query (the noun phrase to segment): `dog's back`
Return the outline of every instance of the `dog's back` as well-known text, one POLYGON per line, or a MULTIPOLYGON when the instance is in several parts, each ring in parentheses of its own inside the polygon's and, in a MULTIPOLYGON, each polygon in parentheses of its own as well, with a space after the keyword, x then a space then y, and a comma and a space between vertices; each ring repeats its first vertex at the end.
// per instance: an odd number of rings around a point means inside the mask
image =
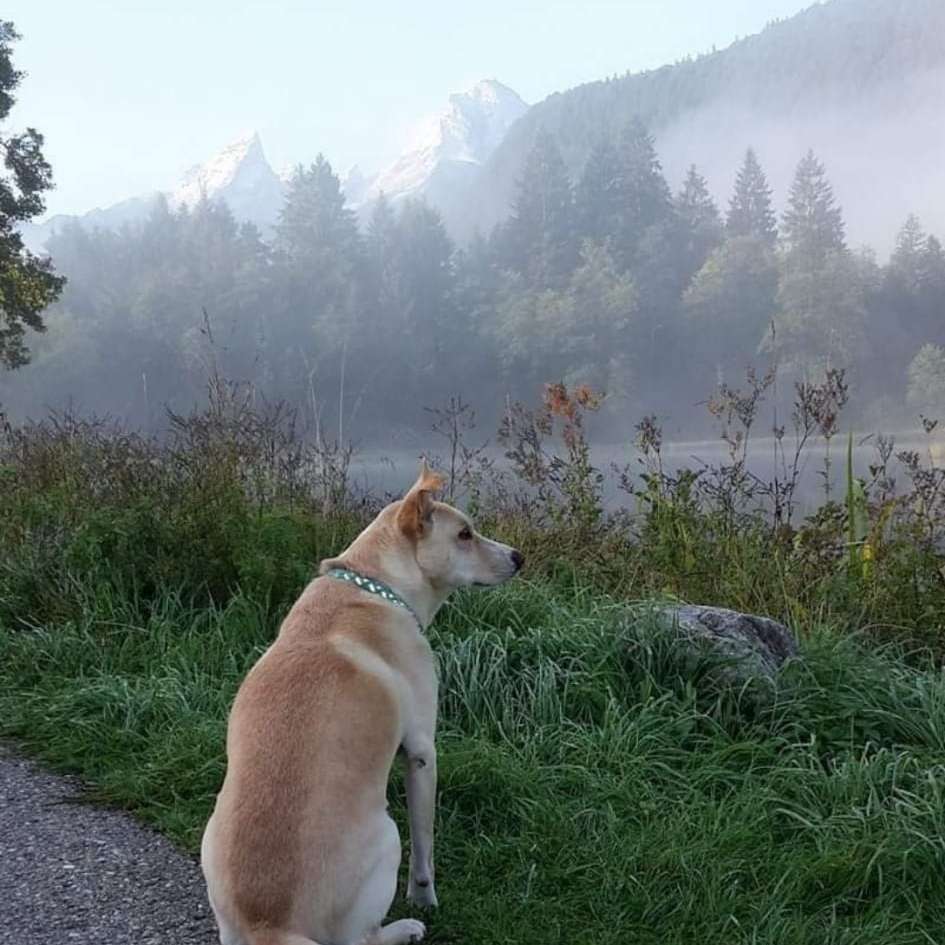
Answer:
POLYGON ((397 651, 388 647, 384 624, 392 616, 384 606, 331 579, 321 578, 312 583, 287 616, 276 642, 251 670, 240 689, 231 711, 227 741, 227 774, 202 846, 211 900, 221 922, 237 933, 234 941, 252 941, 253 930, 316 928, 330 941, 360 892, 357 880, 364 867, 365 836, 387 828, 376 820, 385 810, 388 774, 402 736, 400 690, 404 684, 398 667, 388 661, 397 651), (318 902, 321 915, 298 914, 312 909, 318 902), (339 878, 347 878, 349 888, 339 888, 339 878))

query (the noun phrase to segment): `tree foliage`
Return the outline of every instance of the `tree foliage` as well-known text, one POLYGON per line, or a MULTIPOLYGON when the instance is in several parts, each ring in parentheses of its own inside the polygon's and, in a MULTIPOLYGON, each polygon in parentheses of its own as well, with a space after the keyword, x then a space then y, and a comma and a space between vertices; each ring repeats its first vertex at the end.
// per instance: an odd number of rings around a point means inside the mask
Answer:
MULTIPOLYGON (((44 209, 43 194, 52 187, 52 172, 42 153, 43 137, 35 128, 29 128, 19 133, 0 133, 0 150, 3 154, 3 169, 0 173, 0 366, 14 368, 27 364, 29 357, 26 341, 26 330, 44 331, 41 312, 60 295, 64 280, 55 274, 50 260, 38 258, 25 249, 17 226, 39 215, 44 209)), ((24 75, 13 67, 11 46, 19 37, 11 23, 0 20, 0 123, 6 120, 15 102, 14 94, 24 75)))
POLYGON ((730 201, 726 221, 726 228, 729 235, 734 237, 753 236, 773 246, 777 238, 776 218, 772 206, 772 192, 754 150, 749 147, 737 176, 733 195, 730 201))
POLYGON ((847 369, 866 403, 919 404, 922 385, 936 390, 939 352, 945 348, 945 252, 915 217, 906 221, 888 265, 846 247, 843 218, 824 167, 810 152, 800 160, 778 235, 764 171, 751 151, 739 172, 724 225, 706 180, 691 167, 674 196, 665 178, 651 137, 639 120, 629 121, 618 139, 600 141, 573 186, 552 135, 539 137, 519 185, 513 217, 492 232, 457 248, 436 211, 421 201, 378 199, 361 229, 326 158, 295 170, 277 226, 269 234, 236 222, 226 206, 209 200, 176 211, 159 201, 147 222, 115 233, 67 227, 47 247, 71 281, 62 299, 50 310, 48 334, 37 344, 35 364, 2 385, 6 404, 60 403, 79 391, 85 405, 152 422, 166 401, 181 407, 200 397, 208 368, 252 382, 262 395, 300 405, 325 428, 379 435, 422 422, 422 408, 460 392, 480 411, 493 410, 503 395, 528 398, 546 381, 586 384, 608 393, 604 411, 616 425, 655 406, 692 420, 693 407, 717 381, 735 383, 749 363, 771 356, 800 379, 828 367, 847 369))

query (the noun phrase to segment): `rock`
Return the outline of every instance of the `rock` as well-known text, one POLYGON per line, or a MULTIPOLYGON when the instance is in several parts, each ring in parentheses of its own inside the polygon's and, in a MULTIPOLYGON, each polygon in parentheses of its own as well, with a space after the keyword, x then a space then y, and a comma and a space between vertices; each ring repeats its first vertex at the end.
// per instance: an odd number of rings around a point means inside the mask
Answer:
POLYGON ((792 632, 784 625, 771 619, 716 607, 692 605, 661 606, 657 611, 658 618, 683 640, 692 645, 694 656, 708 655, 718 657, 718 665, 713 673, 721 683, 740 684, 759 678, 773 680, 784 663, 798 655, 797 642, 792 632))

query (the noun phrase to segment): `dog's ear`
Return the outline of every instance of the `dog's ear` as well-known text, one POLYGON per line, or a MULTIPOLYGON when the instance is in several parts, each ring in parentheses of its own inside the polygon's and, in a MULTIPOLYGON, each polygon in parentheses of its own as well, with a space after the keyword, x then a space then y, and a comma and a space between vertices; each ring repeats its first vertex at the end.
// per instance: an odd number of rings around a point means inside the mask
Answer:
POLYGON ((397 517, 398 526, 407 535, 413 538, 419 538, 431 522, 434 503, 434 494, 444 486, 444 478, 439 474, 430 470, 424 458, 421 467, 419 477, 403 499, 397 517))

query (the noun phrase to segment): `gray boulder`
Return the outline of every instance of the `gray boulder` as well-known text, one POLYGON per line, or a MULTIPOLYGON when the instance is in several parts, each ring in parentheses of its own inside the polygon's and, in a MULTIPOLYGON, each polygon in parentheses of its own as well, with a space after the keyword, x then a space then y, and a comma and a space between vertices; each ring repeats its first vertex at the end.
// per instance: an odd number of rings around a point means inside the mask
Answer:
POLYGON ((771 619, 716 607, 689 605, 672 605, 658 608, 657 615, 661 624, 691 647, 694 658, 705 655, 719 658, 712 675, 720 682, 739 685, 753 679, 773 680, 784 663, 798 655, 798 645, 793 633, 784 625, 771 619))

